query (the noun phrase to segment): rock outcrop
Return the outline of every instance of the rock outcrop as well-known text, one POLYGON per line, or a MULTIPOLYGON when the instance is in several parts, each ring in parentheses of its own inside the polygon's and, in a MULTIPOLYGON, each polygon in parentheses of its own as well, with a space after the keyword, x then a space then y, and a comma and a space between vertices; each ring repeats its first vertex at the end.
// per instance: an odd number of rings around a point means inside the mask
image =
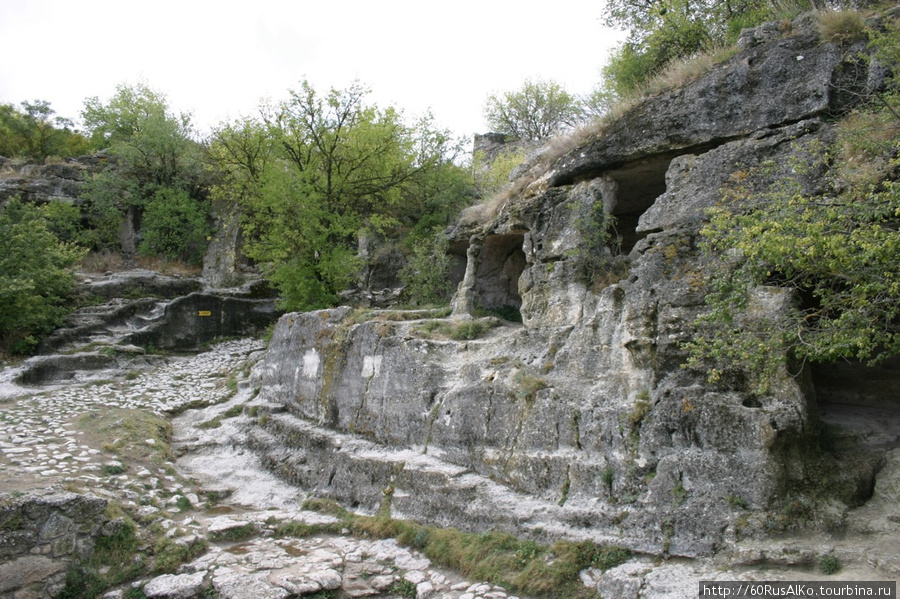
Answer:
POLYGON ((45 494, 32 494, 15 496, 7 494, 0 495, 0 599, 35 599, 54 596, 62 589, 69 567, 75 562, 92 554, 96 538, 115 534, 121 525, 121 521, 109 521, 104 515, 107 505, 106 500, 86 495, 56 492, 45 494))
POLYGON ((63 163, 41 165, 31 164, 22 164, 16 161, 0 157, 0 171, 4 171, 0 177, 0 206, 12 197, 19 197, 24 201, 43 204, 53 201, 59 201, 67 203, 78 203, 84 182, 94 173, 98 172, 107 162, 107 157, 101 154, 69 160, 63 163))
POLYGON ((163 358, 146 350, 194 351, 218 338, 257 335, 277 320, 280 314, 271 291, 265 282, 256 280, 237 288, 204 291, 199 279, 165 276, 145 269, 91 277, 84 275, 79 290, 84 296, 108 300, 103 303, 82 308, 69 315, 66 323, 41 342, 41 355, 27 359, 17 370, 14 382, 28 386, 99 379, 119 376, 130 370, 138 370, 157 365, 163 358))
MULTIPOLYGON (((454 306, 458 320, 441 323, 415 313, 360 315, 347 308, 282 317, 259 375, 261 409, 270 412, 251 439, 271 469, 304 488, 373 511, 388 497, 397 513, 433 522, 476 529, 501 528, 538 537, 562 535, 618 543, 640 552, 689 556, 710 554, 785 523, 778 516, 799 506, 796 519, 831 526, 870 496, 886 448, 898 443, 896 426, 880 447, 839 443, 826 450, 820 433, 829 409, 816 400, 816 373, 782 377, 767 396, 758 396, 741 384, 711 385, 702 373, 683 369, 692 322, 704 308, 703 264, 696 244, 705 209, 718 201, 721 187, 736 170, 771 161, 787 170, 788 159, 815 153, 834 136, 827 118, 841 113, 881 83, 882 72, 854 56, 865 47, 842 48, 819 41, 811 15, 797 18, 786 33, 767 27, 743 33, 740 51, 695 81, 645 100, 592 140, 565 155, 509 203, 492 222, 456 232, 456 244, 468 245, 468 267, 454 306), (611 259, 609 272, 591 285, 582 274, 583 253, 605 251, 587 244, 580 221, 599 200, 616 218, 623 256, 611 259), (503 322, 476 339, 454 340, 453 327, 497 325, 465 314, 474 306, 520 309, 523 324, 503 322), (814 507, 829 504, 831 517, 814 507)), ((762 288, 757 301, 776 311, 787 298, 762 288)), ((812 191, 819 181, 812 172, 802 183, 812 191)), ((837 429, 838 438, 851 438, 861 430, 837 429)), ((890 400, 893 423, 900 404, 890 400)))

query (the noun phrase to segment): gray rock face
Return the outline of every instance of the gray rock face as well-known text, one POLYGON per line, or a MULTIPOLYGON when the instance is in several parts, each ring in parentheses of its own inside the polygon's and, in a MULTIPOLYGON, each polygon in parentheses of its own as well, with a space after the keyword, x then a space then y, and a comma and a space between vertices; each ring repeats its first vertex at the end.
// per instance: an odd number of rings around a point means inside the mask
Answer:
POLYGON ((201 283, 198 279, 163 275, 157 272, 141 269, 113 273, 100 276, 83 275, 78 288, 79 292, 103 298, 142 297, 156 297, 162 299, 171 299, 201 290, 201 283))
POLYGON ((243 262, 241 250, 243 241, 242 230, 240 225, 241 213, 239 208, 226 202, 214 202, 212 208, 213 213, 216 223, 214 227, 215 231, 204 255, 203 264, 203 277, 208 287, 215 289, 228 288, 244 283, 243 262))
POLYGON ((154 578, 143 587, 144 594, 151 599, 191 599, 201 594, 205 584, 206 572, 198 572, 192 574, 170 575, 164 575, 154 578))
POLYGON ((17 496, 0 494, 0 598, 40 597, 53 595, 61 589, 69 566, 72 562, 89 554, 107 521, 103 515, 107 505, 106 499, 72 493, 52 493, 17 496))
POLYGON ((96 166, 79 159, 73 159, 61 164, 36 165, 32 164, 18 164, 14 161, 8 160, 2 165, 8 174, 0 179, 0 204, 4 204, 9 198, 18 197, 25 201, 42 204, 52 201, 61 201, 69 203, 77 202, 84 182, 89 175, 97 170, 96 166))
POLYGON ((161 349, 194 349, 218 337, 233 336, 248 336, 257 334, 276 319, 279 313, 275 307, 274 299, 253 297, 252 292, 239 290, 233 293, 191 293, 160 306, 162 313, 141 330, 125 336, 122 343, 143 346, 152 345, 161 349))
POLYGON ((806 14, 794 20, 786 36, 783 29, 777 37, 768 26, 747 32, 744 37, 748 41, 757 31, 759 43, 745 43, 745 49, 688 85, 646 99, 634 109, 610 125, 601 138, 571 152, 557 163, 551 185, 568 184, 649 156, 695 153, 768 128, 781 127, 801 120, 842 112, 873 87, 868 69, 863 63, 845 60, 865 48, 863 44, 846 49, 818 42, 814 15, 806 14))
MULTIPOLYGON (((692 323, 704 309, 704 264, 696 246, 705 208, 714 205, 734 172, 770 161, 780 170, 814 155, 833 138, 832 127, 819 117, 847 109, 847 90, 864 91, 872 82, 860 63, 849 75, 842 50, 819 42, 808 17, 795 20, 793 35, 747 34, 743 50, 693 83, 645 101, 591 142, 563 157, 553 168, 546 191, 515 199, 469 240, 466 274, 453 305, 455 319, 435 322, 416 314, 382 314, 363 320, 348 308, 282 317, 259 374, 261 410, 271 411, 250 438, 271 470, 307 490, 374 511, 387 500, 398 513, 431 522, 475 529, 500 528, 541 538, 563 536, 617 543, 645 553, 693 556, 713 553, 783 522, 785 505, 827 503, 839 512, 868 499, 885 446, 823 452, 816 373, 783 374, 768 395, 758 397, 739 380, 710 385, 703 373, 683 369, 692 323), (616 217, 622 256, 591 244, 582 222, 598 200, 616 217), (519 308, 523 324, 501 322, 476 339, 453 340, 453 327, 498 324, 470 316, 473 306, 519 308), (605 258, 609 267, 589 283, 584 274, 585 256, 605 258)), ((759 289, 755 301, 762 316, 786 309, 791 299, 774 289, 759 289)), ((634 585, 629 575, 609 584, 627 595, 634 585)), ((812 170, 801 183, 812 192, 821 178, 812 170)))
POLYGON ((82 292, 101 297, 112 297, 107 303, 78 309, 67 318, 66 324, 42 341, 41 349, 44 354, 26 360, 15 377, 16 382, 29 386, 66 381, 74 382, 120 375, 127 369, 142 369, 158 363, 163 358, 146 353, 145 348, 195 350, 219 337, 256 335, 280 316, 268 286, 262 281, 249 282, 241 288, 201 293, 199 280, 164 276, 148 271, 134 271, 104 276, 96 280, 82 282, 82 292), (148 294, 155 296, 124 300, 120 295, 148 294))

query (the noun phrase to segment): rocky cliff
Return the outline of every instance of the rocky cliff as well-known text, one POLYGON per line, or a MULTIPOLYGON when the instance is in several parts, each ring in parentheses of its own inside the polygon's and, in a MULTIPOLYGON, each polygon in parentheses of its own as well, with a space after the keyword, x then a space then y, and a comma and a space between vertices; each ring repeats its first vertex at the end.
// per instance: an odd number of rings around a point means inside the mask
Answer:
MULTIPOLYGON (((744 31, 738 52, 694 81, 646 100, 532 178, 490 221, 459 228, 453 238, 468 260, 450 320, 419 312, 359 312, 347 308, 284 316, 278 324, 259 376, 261 418, 250 439, 271 469, 303 488, 372 512, 389 501, 395 514, 475 530, 500 528, 540 538, 572 537, 611 542, 645 553, 696 556, 737 548, 743 540, 802 528, 825 529, 846 526, 858 506, 897 500, 874 494, 884 462, 898 442, 897 370, 879 370, 885 381, 877 414, 866 410, 863 392, 848 384, 842 396, 822 372, 785 373, 768 394, 760 396, 739 381, 710 385, 703 373, 685 369, 683 343, 691 338, 692 323, 704 309, 704 264, 696 245, 705 209, 720 200, 720 188, 734 172, 771 160, 788 174, 790 158, 815 153, 834 136, 831 120, 881 84, 884 75, 876 65, 853 57, 866 46, 840 47, 820 41, 811 15, 789 24, 744 31), (581 223, 597 202, 617 218, 618 253, 592 245, 581 223), (588 283, 583 273, 584 256, 608 253, 608 270, 588 283), (520 310, 522 323, 472 316, 475 307, 520 310)), ((757 300, 763 312, 778 310, 786 298, 775 290, 759 289, 757 300)), ((818 182, 813 173, 800 183, 813 190, 818 182)))

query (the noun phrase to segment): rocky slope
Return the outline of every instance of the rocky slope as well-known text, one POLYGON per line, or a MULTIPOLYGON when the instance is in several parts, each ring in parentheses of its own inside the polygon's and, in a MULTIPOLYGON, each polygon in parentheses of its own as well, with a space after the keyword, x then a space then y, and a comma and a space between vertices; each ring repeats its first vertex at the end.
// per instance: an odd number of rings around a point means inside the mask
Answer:
MULTIPOLYGON (((220 343, 196 355, 167 359, 151 371, 93 385, 70 385, 0 404, 0 586, 0 599, 30 599, 84 595, 88 579, 73 583, 72 573, 78 564, 96 564, 95 551, 122 534, 126 520, 112 515, 125 513, 140 525, 132 562, 140 567, 186 550, 193 555, 171 573, 146 573, 153 568, 136 568, 145 575, 124 581, 102 594, 105 599, 121 599, 127 592, 153 598, 285 599, 301 596, 383 597, 393 599, 413 593, 450 599, 516 598, 492 583, 465 581, 457 574, 438 568, 418 552, 399 546, 394 539, 371 540, 338 533, 335 517, 301 509, 305 495, 264 470, 254 454, 243 449, 256 389, 247 383, 248 370, 260 357, 265 344, 248 339, 220 343), (302 534, 303 529, 319 526, 333 531, 329 534, 302 534), (301 533, 287 535, 281 527, 286 523, 301 533), (63 487, 91 492, 80 495, 63 487)), ((101 573, 115 578, 109 563, 99 563, 101 573)))
MULTIPOLYGON (((374 512, 389 491, 394 513, 438 524, 480 530, 499 528, 538 538, 574 537, 621 545, 643 554, 694 557, 727 553, 743 563, 773 561, 812 563, 818 554, 836 550, 828 535, 867 532, 885 539, 900 532, 888 513, 896 499, 896 480, 895 451, 900 441, 900 376, 888 366, 877 410, 850 384, 838 399, 821 371, 786 374, 762 397, 742 385, 708 384, 703 373, 682 368, 692 323, 704 307, 703 263, 696 246, 705 208, 718 202, 721 187, 735 171, 773 160, 788 175, 791 159, 815 153, 834 136, 831 120, 881 84, 884 74, 876 65, 854 57, 865 44, 842 48, 819 40, 813 15, 804 15, 787 27, 765 26, 742 34, 739 52, 694 81, 647 100, 539 173, 489 221, 455 231, 457 251, 468 258, 450 321, 438 321, 423 313, 331 311, 286 315, 280 320, 259 376, 261 409, 271 413, 248 439, 274 472, 303 488, 374 512), (600 281, 588 285, 581 273, 584 252, 604 251, 587 246, 580 220, 598 201, 616 217, 623 255, 600 281), (521 310, 522 324, 471 317, 473 306, 521 310), (809 542, 768 543, 772 534, 809 536, 809 542), (479 338, 457 340, 463 327, 489 328, 479 338), (879 514, 873 530, 859 516, 867 509, 879 514)), ((872 543, 869 548, 843 557, 876 566, 878 575, 896 577, 900 560, 889 544, 872 543)), ((763 313, 777 310, 786 297, 761 288, 757 299, 763 313)), ((800 182, 813 191, 819 180, 811 175, 800 182)), ((855 366, 856 379, 872 377, 855 366)))

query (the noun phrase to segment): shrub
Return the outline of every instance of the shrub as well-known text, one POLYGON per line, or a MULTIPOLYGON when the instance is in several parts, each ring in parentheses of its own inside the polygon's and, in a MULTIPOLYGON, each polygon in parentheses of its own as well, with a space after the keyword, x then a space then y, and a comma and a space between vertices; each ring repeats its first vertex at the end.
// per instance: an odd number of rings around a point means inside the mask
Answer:
POLYGON ((841 570, 842 566, 838 558, 828 555, 821 558, 819 562, 819 566, 822 573, 828 575, 834 574, 841 570))
POLYGON ((423 239, 414 243, 412 254, 399 275, 405 286, 405 294, 413 305, 424 305, 447 304, 454 289, 450 277, 450 272, 452 264, 448 251, 448 241, 441 231, 435 230, 429 238, 423 239))
POLYGON ((172 260, 181 260, 195 264, 201 262, 207 243, 207 237, 210 232, 208 207, 193 199, 184 191, 168 188, 163 188, 156 192, 144 211, 141 231, 143 238, 139 247, 140 253, 146 255, 161 254, 172 260))
POLYGON ((62 242, 51 232, 45 214, 38 208, 14 198, 0 211, 0 353, 27 353, 36 346, 40 337, 62 323, 69 310, 65 305, 74 292, 75 282, 73 269, 85 252, 74 245, 62 242))
POLYGON ((580 237, 580 242, 575 249, 569 252, 583 279, 592 286, 606 281, 610 272, 617 273, 620 269, 616 259, 622 240, 614 235, 616 218, 606 212, 601 193, 595 190, 593 199, 588 203, 578 205, 574 225, 580 237))
POLYGON ((81 217, 81 212, 78 207, 64 202, 56 201, 52 201, 41 208, 47 223, 48 230, 56 236, 62 242, 83 244, 84 240, 83 232, 80 223, 81 217))
POLYGON ((497 193, 510 182, 510 176, 517 167, 524 163, 527 157, 525 149, 503 148, 488 165, 482 156, 476 155, 475 161, 477 170, 475 178, 476 186, 480 195, 486 197, 497 193))
POLYGON ((492 328, 493 323, 482 320, 472 320, 455 323, 450 329, 448 334, 451 339, 458 340, 472 340, 480 337, 483 333, 492 328))
POLYGON ((417 586, 409 581, 404 579, 394 584, 391 588, 391 592, 400 596, 401 597, 414 599, 417 595, 417 586))
POLYGON ((537 392, 547 387, 546 381, 541 378, 532 375, 523 369, 519 369, 513 377, 513 382, 516 389, 515 394, 517 398, 531 403, 535 400, 537 392))

